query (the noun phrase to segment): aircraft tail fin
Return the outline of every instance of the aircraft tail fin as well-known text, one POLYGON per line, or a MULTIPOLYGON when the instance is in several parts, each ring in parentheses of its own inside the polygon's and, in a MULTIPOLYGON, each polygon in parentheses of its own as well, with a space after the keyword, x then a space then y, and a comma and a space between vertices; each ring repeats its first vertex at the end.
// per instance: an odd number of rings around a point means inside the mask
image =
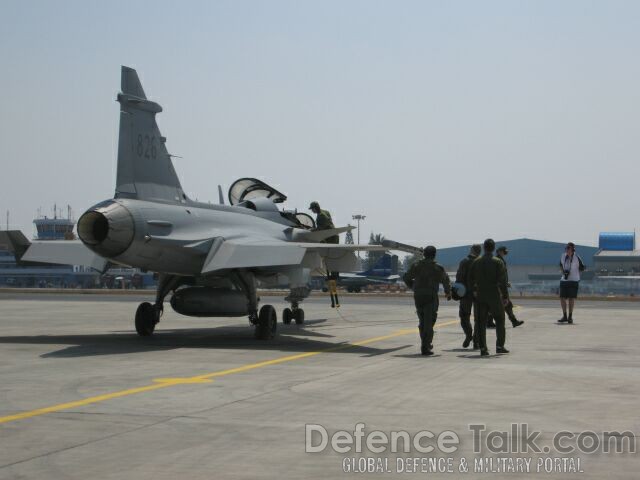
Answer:
POLYGON ((392 255, 391 258, 391 275, 398 275, 399 269, 399 259, 397 255, 392 255))
POLYGON ((116 186, 115 198, 134 198, 144 200, 156 200, 175 203, 187 203, 187 198, 183 191, 165 144, 166 139, 160 132, 154 116, 162 111, 161 105, 147 99, 137 73, 134 69, 123 66, 121 73, 121 93, 116 97, 121 106, 120 119, 116 186))
POLYGON ((121 75, 121 91, 123 94, 135 96, 142 99, 146 99, 145 93, 138 76, 136 70, 128 67, 122 66, 121 75))
POLYGON ((19 263, 20 261, 30 246, 32 244, 20 230, 6 230, 4 231, 0 231, 0 245, 5 245, 9 251, 13 254, 19 263))

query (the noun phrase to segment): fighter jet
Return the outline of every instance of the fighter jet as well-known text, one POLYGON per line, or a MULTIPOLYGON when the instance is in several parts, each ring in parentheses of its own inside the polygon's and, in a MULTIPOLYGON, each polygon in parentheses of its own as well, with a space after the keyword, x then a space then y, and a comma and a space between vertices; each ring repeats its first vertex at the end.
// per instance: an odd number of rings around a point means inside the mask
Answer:
POLYGON ((291 304, 282 313, 282 322, 303 324, 305 311, 299 305, 308 295, 308 276, 318 272, 355 270, 355 250, 388 250, 384 246, 327 244, 321 242, 329 237, 348 231, 349 227, 316 231, 313 219, 305 214, 278 209, 278 204, 288 199, 285 195, 256 178, 244 178, 234 182, 229 191, 229 205, 200 203, 189 198, 181 186, 163 137, 156 122, 156 115, 163 111, 159 104, 147 98, 136 71, 123 65, 121 73, 121 92, 116 96, 120 107, 119 139, 115 196, 91 207, 78 219, 77 230, 80 241, 30 242, 19 232, 2 232, 5 242, 10 244, 20 261, 83 265, 104 271, 113 263, 159 273, 155 303, 141 302, 135 314, 135 329, 140 336, 152 335, 163 313, 165 297, 171 293, 170 306, 182 315, 209 317, 247 316, 257 339, 273 339, 277 328, 277 313, 272 305, 259 306, 257 284, 279 284, 285 279, 291 288, 287 300, 291 304))

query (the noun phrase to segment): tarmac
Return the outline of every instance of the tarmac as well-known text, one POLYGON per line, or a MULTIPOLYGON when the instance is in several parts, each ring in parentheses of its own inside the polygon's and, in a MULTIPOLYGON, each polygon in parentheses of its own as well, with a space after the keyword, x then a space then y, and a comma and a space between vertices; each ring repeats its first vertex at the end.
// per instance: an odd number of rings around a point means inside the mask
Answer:
MULTIPOLYGON (((0 479, 201 479, 394 477, 481 478, 638 478, 639 454, 630 452, 640 431, 640 346, 638 330, 640 302, 578 301, 574 325, 558 325, 560 310, 557 300, 516 300, 518 317, 526 321, 522 327, 507 329, 507 346, 512 353, 481 358, 477 351, 462 348, 463 335, 457 317, 457 302, 442 302, 436 327, 434 357, 420 356, 415 313, 410 297, 348 296, 340 309, 331 309, 327 297, 314 297, 305 302, 306 322, 303 326, 279 324, 279 336, 273 341, 257 341, 245 318, 187 318, 174 313, 168 304, 155 336, 141 339, 134 333, 133 318, 137 304, 147 295, 63 295, 0 293, 0 479), (411 439, 408 450, 375 452, 375 443, 357 453, 354 444, 341 454, 331 448, 331 436, 340 429, 353 433, 360 422, 366 436, 377 429, 391 438, 392 432, 406 431, 411 439), (486 425, 482 439, 491 431, 511 432, 515 423, 519 432, 495 449, 474 440, 472 425, 486 425), (436 442, 442 432, 454 432, 459 441, 453 453, 436 442), (521 424, 525 424, 543 451, 525 451, 521 424), (575 436, 561 443, 576 449, 562 454, 552 439, 563 430, 575 436), (319 445, 322 439, 319 424, 328 432, 328 446, 319 453, 304 451, 319 445), (614 446, 620 440, 623 453, 603 452, 605 442, 614 446), (307 438, 306 428, 317 432, 307 438)), ((263 297, 281 313, 286 304, 278 297, 263 297)), ((495 352, 495 332, 488 331, 490 351, 495 352)), ((507 435, 495 433, 493 447, 507 435)))

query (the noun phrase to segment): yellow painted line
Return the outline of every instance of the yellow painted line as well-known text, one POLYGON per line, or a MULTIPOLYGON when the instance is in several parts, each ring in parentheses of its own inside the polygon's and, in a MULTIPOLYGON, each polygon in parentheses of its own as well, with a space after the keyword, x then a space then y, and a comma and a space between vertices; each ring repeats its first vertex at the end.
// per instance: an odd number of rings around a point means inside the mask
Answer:
MULTIPOLYGON (((89 405, 127 396, 148 392, 178 385, 211 383, 213 378, 225 376, 283 363, 315 356, 323 353, 336 351, 369 344, 415 333, 417 328, 399 330, 394 333, 351 343, 342 344, 326 349, 287 356, 224 370, 191 377, 175 378, 162 378, 154 379, 153 384, 86 398, 79 400, 19 413, 7 416, 0 417, 0 424, 6 423, 89 405)), ((441 323, 437 323, 434 328, 457 324, 458 320, 441 323)))
POLYGON ((169 383, 160 383, 156 384, 150 385, 120 391, 108 394, 100 395, 84 399, 43 408, 3 417, 0 417, 0 424, 42 415, 83 406, 108 400, 155 390, 173 385, 169 383))

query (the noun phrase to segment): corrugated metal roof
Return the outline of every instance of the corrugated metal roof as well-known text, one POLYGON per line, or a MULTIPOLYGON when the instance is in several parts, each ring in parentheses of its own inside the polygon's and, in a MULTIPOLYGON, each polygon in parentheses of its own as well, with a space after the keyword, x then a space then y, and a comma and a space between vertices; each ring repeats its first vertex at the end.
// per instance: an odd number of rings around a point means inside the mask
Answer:
POLYGON ((595 255, 598 258, 602 257, 613 258, 619 258, 640 257, 640 250, 628 251, 603 250, 602 250, 595 255))
MULTIPOLYGON (((523 238, 519 239, 500 241, 496 241, 497 246, 505 245, 509 251, 507 258, 508 265, 556 266, 559 263, 560 257, 564 251, 566 243, 523 238)), ((468 255, 470 245, 452 247, 439 249, 436 260, 443 265, 450 266, 457 265, 461 259, 468 255)), ((583 260, 587 266, 593 265, 593 256, 598 252, 598 248, 584 245, 576 245, 576 252, 583 260)))

